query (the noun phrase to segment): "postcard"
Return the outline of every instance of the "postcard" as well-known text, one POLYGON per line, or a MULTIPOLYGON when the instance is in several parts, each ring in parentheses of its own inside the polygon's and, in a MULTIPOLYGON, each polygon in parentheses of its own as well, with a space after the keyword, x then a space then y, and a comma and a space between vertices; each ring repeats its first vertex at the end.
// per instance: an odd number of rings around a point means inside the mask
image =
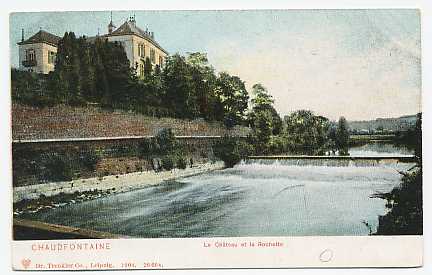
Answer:
POLYGON ((10 86, 12 126, 13 220, 12 261, 14 270, 113 270, 146 269, 342 267, 418 267, 423 265, 422 137, 421 81, 421 18, 419 9, 332 9, 280 10, 166 10, 14 12, 10 14, 10 86))

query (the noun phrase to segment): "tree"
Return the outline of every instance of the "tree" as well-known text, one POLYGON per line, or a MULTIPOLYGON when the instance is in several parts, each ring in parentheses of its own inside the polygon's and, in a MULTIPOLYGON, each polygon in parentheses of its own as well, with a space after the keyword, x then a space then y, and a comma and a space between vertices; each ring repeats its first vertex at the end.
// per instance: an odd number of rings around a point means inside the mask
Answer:
POLYGON ((268 92, 268 91, 262 84, 258 83, 252 86, 252 95, 254 96, 251 101, 254 107, 259 109, 264 108, 268 108, 268 107, 273 105, 274 101, 272 97, 268 92))
POLYGON ((247 156, 252 153, 253 149, 251 145, 234 137, 229 137, 227 136, 217 142, 212 148, 214 153, 216 157, 222 160, 227 168, 231 168, 238 163, 247 156))
POLYGON ((199 116, 209 120, 222 120, 223 118, 222 106, 220 100, 216 95, 215 91, 216 87, 216 76, 213 67, 208 64, 207 54, 203 53, 196 52, 187 54, 186 61, 190 68, 192 84, 196 93, 199 116))
POLYGON ((373 194, 375 197, 387 200, 386 206, 389 211, 384 215, 379 217, 379 224, 375 235, 423 235, 423 207, 422 184, 422 158, 421 145, 422 141, 421 120, 421 112, 417 116, 416 126, 413 131, 409 133, 409 138, 404 140, 409 145, 415 147, 416 165, 407 172, 400 172, 403 176, 400 185, 394 188, 390 192, 373 194))
POLYGON ((160 153, 164 154, 171 153, 175 150, 178 145, 173 132, 171 128, 164 128, 159 131, 155 137, 156 143, 160 152, 160 153))
POLYGON ((146 57, 144 61, 144 75, 145 77, 150 76, 151 76, 152 70, 152 65, 149 57, 146 57))
POLYGON ((81 53, 80 58, 80 78, 81 88, 82 92, 81 93, 86 100, 93 100, 96 95, 96 72, 93 58, 94 58, 91 47, 84 37, 78 38, 78 51, 81 53))
POLYGON ((274 101, 272 97, 267 90, 262 84, 259 83, 252 86, 252 93, 253 97, 251 101, 252 109, 248 116, 249 124, 253 124, 253 120, 255 120, 257 115, 261 112, 265 112, 269 113, 271 117, 269 122, 272 126, 271 131, 272 135, 277 135, 281 133, 282 127, 282 121, 279 115, 275 109, 273 105, 274 101))
POLYGON ((112 43, 105 39, 101 44, 99 49, 102 62, 103 62, 107 83, 109 88, 103 96, 105 105, 112 107, 119 105, 129 109, 128 97, 124 95, 129 95, 128 91, 129 91, 132 85, 131 85, 133 73, 128 59, 123 47, 121 44, 116 42, 112 43))
POLYGON ((337 149, 339 150, 341 154, 348 154, 349 138, 349 133, 348 124, 345 118, 344 117, 340 117, 338 123, 338 125, 336 131, 336 139, 335 141, 337 149))
POLYGON ((73 32, 66 32, 62 39, 59 41, 57 53, 54 73, 58 74, 58 76, 52 79, 59 82, 55 86, 59 89, 59 93, 63 95, 66 103, 73 105, 78 105, 83 103, 83 100, 81 86, 80 57, 80 48, 77 40, 73 32))
POLYGON ((164 69, 162 73, 162 79, 165 92, 166 92, 164 101, 165 107, 173 111, 174 115, 181 118, 194 118, 198 115, 197 98, 196 92, 192 84, 192 79, 190 71, 190 68, 186 62, 185 58, 177 54, 176 54, 167 58, 164 69))
POLYGON ((258 154, 268 153, 268 144, 271 138, 273 129, 273 120, 272 113, 268 110, 263 110, 253 114, 254 115, 253 119, 250 123, 251 129, 252 127, 252 131, 249 135, 249 139, 255 147, 255 152, 258 154))
POLYGON ((41 107, 52 106, 60 102, 60 97, 58 97, 58 94, 54 93, 55 90, 49 88, 51 74, 47 76, 38 74, 31 72, 23 71, 12 69, 11 72, 11 94, 13 102, 20 102, 29 105, 41 107))
MULTIPOLYGON (((13 98, 26 104, 41 106, 63 103, 70 105, 80 105, 89 102, 99 103, 102 107, 111 109, 116 108, 156 116, 169 116, 188 119, 203 118, 207 120, 223 121, 226 126, 231 128, 236 125, 244 123, 248 104, 248 95, 243 81, 238 77, 223 73, 216 75, 214 69, 208 62, 207 55, 203 53, 190 53, 185 57, 178 54, 168 57, 163 68, 157 66, 153 72, 149 58, 144 59, 144 69, 145 77, 138 78, 134 69, 130 68, 130 64, 122 45, 117 42, 110 42, 102 37, 98 37, 91 43, 84 37, 76 38, 74 32, 66 32, 59 43, 55 68, 47 77, 28 74, 26 78, 27 82, 14 80, 13 85, 14 89, 13 98)), ((277 112, 273 109, 272 117, 277 117, 277 112)))
POLYGON ((285 127, 283 135, 287 141, 289 149, 294 153, 313 154, 322 154, 325 146, 328 139, 327 135, 329 131, 330 124, 327 118, 320 116, 315 116, 311 111, 305 110, 299 110, 284 118, 285 127))
POLYGON ((235 125, 242 123, 245 119, 245 113, 247 109, 249 97, 244 83, 240 78, 236 76, 232 76, 225 72, 219 73, 216 86, 216 95, 220 100, 223 107, 224 119, 223 117, 224 123, 229 129, 235 125))

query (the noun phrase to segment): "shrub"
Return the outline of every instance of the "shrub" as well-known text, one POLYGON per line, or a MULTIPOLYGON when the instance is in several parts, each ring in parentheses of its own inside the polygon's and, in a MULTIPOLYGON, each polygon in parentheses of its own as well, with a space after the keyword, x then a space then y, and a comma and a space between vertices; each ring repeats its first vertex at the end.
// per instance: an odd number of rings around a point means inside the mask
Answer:
POLYGON ((89 171, 95 171, 97 163, 100 161, 101 157, 93 150, 83 150, 82 152, 81 150, 79 157, 80 161, 80 165, 81 165, 86 169, 89 171))
POLYGON ((56 155, 51 155, 46 159, 44 164, 45 170, 43 174, 43 178, 47 180, 54 181, 61 181, 72 180, 73 176, 73 173, 70 161, 68 157, 64 155, 60 155, 54 154, 56 155))
POLYGON ((226 137, 219 141, 213 146, 213 150, 216 157, 224 161, 226 167, 232 167, 253 152, 253 146, 243 141, 240 141, 238 138, 226 137))
POLYGON ((423 225, 422 221, 423 217, 422 204, 422 169, 404 174, 401 184, 388 193, 379 193, 372 196, 387 200, 386 207, 390 210, 384 215, 379 217, 379 223, 376 235, 419 235, 423 234, 423 225))
POLYGON ((171 128, 163 128, 163 129, 159 131, 155 137, 157 145, 158 145, 159 153, 164 154, 168 154, 172 152, 173 152, 176 147, 177 143, 175 137, 175 136, 171 128))
POLYGON ((187 163, 185 159, 186 158, 184 158, 181 156, 180 155, 177 159, 176 166, 177 168, 182 169, 186 169, 187 165, 187 163))
POLYGON ((277 154, 286 152, 287 148, 287 142, 285 138, 281 136, 271 136, 268 145, 268 152, 273 154, 277 154))
POLYGON ((165 170, 172 170, 174 167, 174 160, 173 156, 169 155, 168 155, 166 156, 165 156, 161 159, 162 163, 162 168, 165 170))
POLYGON ((154 154, 155 154, 158 149, 158 147, 154 139, 145 139, 139 143, 138 148, 138 157, 142 159, 145 158, 149 158, 154 154))

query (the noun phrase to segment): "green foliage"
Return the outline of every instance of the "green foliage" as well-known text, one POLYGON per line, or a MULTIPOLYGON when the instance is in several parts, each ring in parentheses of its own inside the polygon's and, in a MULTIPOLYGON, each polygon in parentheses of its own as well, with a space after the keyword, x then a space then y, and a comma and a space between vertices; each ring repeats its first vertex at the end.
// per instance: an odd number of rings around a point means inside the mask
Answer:
POLYGON ((100 37, 90 43, 85 37, 77 38, 73 32, 66 32, 59 43, 54 71, 47 76, 34 74, 27 72, 12 71, 12 100, 29 105, 42 107, 63 104, 78 106, 89 103, 99 103, 102 107, 110 109, 121 109, 158 117, 165 116, 190 119, 201 118, 212 120, 222 121, 229 127, 242 123, 247 109, 248 97, 244 84, 238 77, 223 73, 217 76, 212 66, 208 62, 206 54, 200 53, 190 53, 185 57, 178 54, 168 57, 162 69, 157 65, 153 71, 149 58, 144 59, 144 77, 137 77, 135 69, 132 68, 122 45, 117 42, 110 42, 106 39, 100 37))
POLYGON ((43 171, 42 178, 48 181, 68 181, 73 179, 73 172, 71 164, 71 160, 65 155, 51 154, 44 161, 41 166, 45 168, 43 171))
POLYGON ((212 66, 209 65, 206 54, 196 52, 194 53, 189 53, 186 57, 186 62, 189 67, 189 71, 191 78, 192 86, 196 95, 196 101, 198 108, 199 116, 208 120, 217 120, 222 121, 224 115, 221 100, 216 94, 216 83, 217 77, 212 66))
POLYGON ((404 132, 397 133, 396 140, 395 138, 396 143, 398 146, 402 146, 410 149, 413 150, 415 155, 420 163, 421 165, 422 153, 422 114, 418 112, 416 123, 414 127, 404 132))
POLYGON ((146 57, 144 63, 144 76, 148 77, 149 76, 151 75, 152 71, 152 65, 149 57, 146 57))
POLYGON ((185 158, 181 156, 177 156, 176 163, 176 167, 180 169, 186 169, 187 165, 187 163, 185 158))
POLYGON ((171 128, 164 128, 158 132, 154 139, 146 139, 140 142, 138 146, 138 156, 141 158, 145 158, 149 159, 153 157, 157 157, 162 156, 162 166, 164 170, 169 170, 175 167, 182 169, 186 169, 187 163, 184 157, 186 151, 179 144, 176 140, 175 136, 171 128))
POLYGON ((95 171, 97 163, 99 162, 101 158, 99 154, 93 150, 86 149, 82 149, 79 153, 79 159, 80 165, 84 167, 86 170, 91 171, 95 171))
POLYGON ((175 136, 171 128, 164 128, 159 131, 155 137, 156 144, 158 149, 161 154, 170 154, 174 152, 174 150, 178 148, 178 144, 176 140, 175 136))
POLYGON ((155 140, 153 139, 145 139, 139 143, 138 148, 138 157, 141 158, 145 158, 150 159, 158 150, 158 146, 155 140))
POLYGON ((174 168, 175 160, 175 159, 173 155, 167 155, 163 157, 162 158, 161 160, 162 164, 162 168, 165 170, 172 170, 174 168))
POLYGON ((252 130, 249 136, 249 140, 254 144, 256 153, 258 154, 275 153, 275 150, 282 150, 283 146, 277 145, 274 142, 270 143, 271 141, 275 141, 274 137, 280 134, 282 127, 282 121, 280 117, 273 106, 274 100, 265 87, 261 84, 255 84, 252 88, 253 97, 251 101, 252 108, 248 116, 248 123, 252 130))
POLYGON ((389 210, 386 215, 379 217, 379 223, 376 235, 423 235, 423 211, 422 188, 422 154, 421 150, 422 136, 422 132, 421 128, 422 120, 421 114, 418 114, 415 128, 414 129, 407 140, 411 142, 411 146, 415 149, 415 154, 417 158, 416 166, 406 173, 401 172, 403 175, 401 184, 388 193, 378 193, 373 196, 387 200, 386 206, 389 210))
POLYGON ((20 71, 12 68, 11 73, 11 93, 13 102, 20 102, 24 104, 39 107, 47 107, 54 106, 59 101, 57 96, 53 91, 49 89, 49 80, 52 75, 45 76, 45 75, 24 71, 20 71))
POLYGON ((250 125, 252 129, 252 131, 249 136, 249 138, 254 145, 256 153, 261 154, 268 153, 268 144, 272 136, 273 125, 272 122, 273 122, 271 113, 267 110, 264 110, 254 113, 254 118, 250 121, 250 125))
POLYGON ((323 151, 323 147, 325 147, 328 140, 327 134, 329 133, 330 123, 327 118, 320 116, 315 116, 311 111, 301 110, 292 113, 284 118, 285 126, 283 135, 288 142, 287 146, 289 151, 296 153, 307 154, 317 154, 323 151))
POLYGON ((335 143, 336 147, 341 153, 342 154, 348 154, 349 138, 349 133, 348 124, 345 118, 340 116, 335 134, 335 143))
POLYGON ((198 116, 197 95, 192 83, 192 79, 190 71, 190 68, 186 62, 186 58, 177 54, 167 58, 164 71, 162 73, 164 89, 166 91, 164 103, 167 108, 171 109, 176 117, 185 118, 193 118, 198 116))
POLYGON ((215 156, 223 161, 224 161, 226 167, 232 167, 254 151, 253 146, 245 142, 233 137, 225 137, 216 143, 213 147, 213 151, 215 156))
POLYGON ((279 135, 277 136, 271 136, 266 148, 269 154, 277 154, 288 151, 288 143, 286 139, 283 136, 279 135))
POLYGON ((240 78, 236 76, 232 76, 224 72, 219 74, 217 81, 216 94, 221 100, 224 112, 224 122, 226 126, 230 128, 237 124, 241 124, 245 118, 245 111, 246 111, 249 98, 244 82, 240 78))
POLYGON ((249 124, 253 123, 256 115, 262 112, 268 112, 271 117, 269 122, 271 126, 272 135, 280 135, 282 128, 282 121, 279 115, 275 109, 273 105, 274 101, 272 97, 267 90, 262 84, 258 83, 252 87, 252 91, 253 97, 251 101, 252 105, 252 109, 249 115, 249 124))
POLYGON ((378 229, 376 233, 378 235, 420 235, 423 233, 422 226, 423 228, 422 191, 422 169, 404 175, 400 186, 394 188, 391 192, 382 194, 377 194, 374 196, 387 200, 386 207, 390 210, 385 216, 380 216, 378 229))
POLYGON ((244 83, 238 76, 232 76, 225 72, 221 72, 216 82, 216 88, 215 92, 217 97, 220 99, 220 103, 223 110, 224 117, 223 118, 224 123, 229 129, 235 125, 240 124, 245 120, 245 111, 246 113, 249 97, 244 83))

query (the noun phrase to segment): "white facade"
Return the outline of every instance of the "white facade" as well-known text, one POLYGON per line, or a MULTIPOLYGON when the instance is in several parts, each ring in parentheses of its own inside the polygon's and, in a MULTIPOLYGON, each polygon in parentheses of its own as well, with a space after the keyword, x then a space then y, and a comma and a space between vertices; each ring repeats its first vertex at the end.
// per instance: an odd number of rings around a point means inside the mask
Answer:
POLYGON ((128 59, 132 68, 136 69, 137 75, 142 76, 143 75, 144 63, 147 57, 151 61, 153 70, 156 66, 163 67, 167 54, 163 51, 157 47, 150 41, 146 39, 136 35, 132 35, 110 36, 107 37, 109 42, 119 42, 123 45, 128 59))
MULTIPOLYGON (((139 29, 135 24, 135 18, 131 19, 114 31, 112 21, 108 27, 109 33, 105 35, 100 36, 101 39, 106 39, 110 42, 120 42, 123 46, 131 67, 135 69, 138 76, 144 76, 144 63, 147 57, 151 62, 153 70, 158 66, 162 68, 168 53, 159 46, 153 39, 153 33, 139 29)), ((25 41, 18 43, 19 47, 19 69, 40 73, 48 74, 49 72, 54 70, 55 56, 57 52, 57 48, 55 43, 48 43, 43 40, 48 38, 60 40, 60 38, 46 32, 41 31, 36 34, 25 41)))
POLYGON ((22 70, 40 73, 46 74, 54 70, 55 58, 57 51, 57 47, 50 45, 46 43, 35 43, 33 44, 24 44, 19 46, 19 69, 22 70))

